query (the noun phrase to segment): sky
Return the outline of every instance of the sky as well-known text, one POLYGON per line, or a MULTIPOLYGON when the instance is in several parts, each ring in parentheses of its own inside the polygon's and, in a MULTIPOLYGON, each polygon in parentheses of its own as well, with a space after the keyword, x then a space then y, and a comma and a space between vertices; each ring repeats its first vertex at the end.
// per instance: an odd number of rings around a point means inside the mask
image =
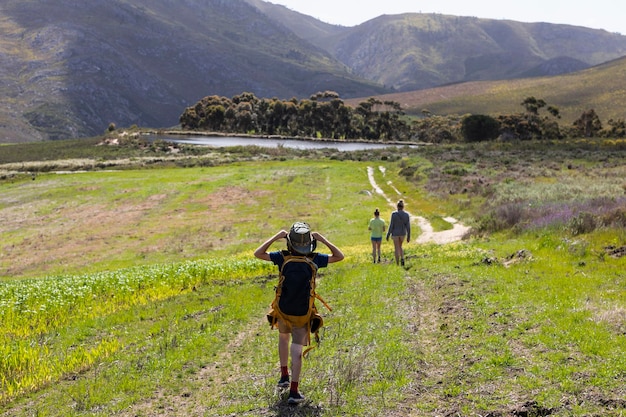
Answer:
POLYGON ((346 26, 354 26, 384 14, 398 14, 410 12, 420 13, 437 13, 458 16, 469 16, 493 19, 505 19, 523 22, 543 22, 574 25, 616 32, 626 35, 626 2, 622 0, 475 0, 432 0, 428 1, 410 0, 265 0, 271 3, 284 5, 293 10, 313 17, 328 23, 346 26))

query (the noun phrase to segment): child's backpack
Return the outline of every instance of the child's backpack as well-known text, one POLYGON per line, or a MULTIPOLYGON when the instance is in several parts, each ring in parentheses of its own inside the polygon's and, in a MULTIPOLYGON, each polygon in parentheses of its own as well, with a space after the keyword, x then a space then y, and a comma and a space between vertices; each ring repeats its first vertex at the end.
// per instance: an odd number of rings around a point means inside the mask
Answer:
POLYGON ((283 251, 284 262, 281 267, 278 284, 275 290, 275 296, 267 316, 271 328, 277 327, 278 317, 296 327, 309 327, 309 341, 306 345, 310 344, 310 333, 315 334, 316 340, 319 344, 319 330, 323 325, 323 320, 314 303, 317 297, 330 311, 331 309, 328 305, 316 292, 317 265, 312 260, 316 254, 312 253, 308 255, 294 255, 287 251, 283 251))

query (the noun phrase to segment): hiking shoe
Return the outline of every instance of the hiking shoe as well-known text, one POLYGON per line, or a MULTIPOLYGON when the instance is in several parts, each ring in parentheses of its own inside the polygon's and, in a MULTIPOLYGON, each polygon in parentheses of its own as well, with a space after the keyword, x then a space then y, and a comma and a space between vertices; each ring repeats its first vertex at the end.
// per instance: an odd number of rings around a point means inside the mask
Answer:
POLYGON ((405 266, 405 262, 404 259, 401 259, 401 266, 405 266))
POLYGON ((288 388, 290 385, 290 381, 289 376, 285 376, 281 377, 277 385, 280 388, 288 388))
POLYGON ((297 404, 301 403, 305 401, 305 397, 300 393, 291 391, 289 395, 288 402, 288 404, 297 404))

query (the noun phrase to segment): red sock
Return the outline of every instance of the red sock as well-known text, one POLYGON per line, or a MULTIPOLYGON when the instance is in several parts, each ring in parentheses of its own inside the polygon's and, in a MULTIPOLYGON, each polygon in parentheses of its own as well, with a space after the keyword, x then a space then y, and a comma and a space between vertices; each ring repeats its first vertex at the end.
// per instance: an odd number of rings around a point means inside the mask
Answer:
POLYGON ((289 376, 288 366, 281 366, 281 377, 284 377, 289 376))
POLYGON ((290 387, 290 391, 296 393, 298 392, 298 387, 299 383, 296 381, 292 381, 290 387))

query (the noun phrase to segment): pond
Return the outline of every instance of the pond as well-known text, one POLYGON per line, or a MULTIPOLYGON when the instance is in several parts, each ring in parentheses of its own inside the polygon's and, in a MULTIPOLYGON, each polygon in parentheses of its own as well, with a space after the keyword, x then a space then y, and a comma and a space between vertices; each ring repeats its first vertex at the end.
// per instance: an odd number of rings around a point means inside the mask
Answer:
POLYGON ((201 145, 219 147, 245 146, 276 147, 284 146, 288 148, 303 149, 336 149, 339 151, 354 151, 408 146, 415 147, 416 145, 409 143, 405 144, 393 143, 374 143, 362 142, 334 141, 326 140, 322 141, 298 139, 274 138, 242 137, 212 136, 192 136, 170 135, 149 135, 148 140, 161 140, 174 143, 201 145))

